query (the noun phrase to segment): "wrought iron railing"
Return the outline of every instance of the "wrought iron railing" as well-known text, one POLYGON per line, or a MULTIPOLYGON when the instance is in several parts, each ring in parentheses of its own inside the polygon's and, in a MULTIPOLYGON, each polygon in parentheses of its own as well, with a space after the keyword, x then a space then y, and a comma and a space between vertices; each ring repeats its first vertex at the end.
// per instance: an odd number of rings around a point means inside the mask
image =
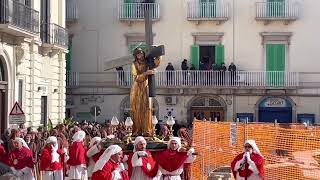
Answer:
POLYGON ((34 34, 39 33, 39 12, 15 0, 0 0, 0 24, 8 24, 16 27, 25 31, 27 31, 34 34))
POLYGON ((67 47, 68 45, 68 34, 66 29, 56 24, 50 23, 45 23, 41 24, 41 38, 43 43, 61 45, 59 46, 67 47))

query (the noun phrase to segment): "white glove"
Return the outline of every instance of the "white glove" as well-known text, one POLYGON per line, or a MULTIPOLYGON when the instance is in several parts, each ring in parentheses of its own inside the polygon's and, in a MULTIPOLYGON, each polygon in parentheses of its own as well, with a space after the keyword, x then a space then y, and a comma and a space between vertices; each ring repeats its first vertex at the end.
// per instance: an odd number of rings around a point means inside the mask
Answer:
POLYGON ((187 153, 188 155, 192 155, 195 151, 195 149, 194 148, 190 148, 187 153))
POLYGON ((148 155, 149 154, 144 151, 139 151, 137 152, 138 156, 143 157, 147 157, 148 155))
POLYGON ((125 168, 123 164, 124 163, 120 163, 118 167, 116 169, 120 172, 125 170, 125 168))

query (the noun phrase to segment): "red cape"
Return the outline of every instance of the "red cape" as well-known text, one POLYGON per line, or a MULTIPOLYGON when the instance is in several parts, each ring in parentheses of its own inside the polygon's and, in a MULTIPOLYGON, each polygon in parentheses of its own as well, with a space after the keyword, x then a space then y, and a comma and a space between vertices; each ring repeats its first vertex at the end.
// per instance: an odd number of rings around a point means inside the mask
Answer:
MULTIPOLYGON (((258 154, 253 152, 252 154, 251 152, 250 158, 255 164, 256 165, 259 172, 259 175, 263 178, 261 179, 265 179, 264 166, 264 161, 263 157, 262 157, 258 154)), ((251 176, 253 172, 249 169, 249 165, 250 164, 246 163, 245 167, 241 169, 238 170, 240 178, 241 177, 247 177, 251 176)), ((236 178, 237 173, 238 172, 234 170, 235 166, 235 164, 243 158, 244 153, 242 153, 235 157, 236 158, 232 161, 231 165, 232 171, 235 178, 236 178)))
POLYGON ((169 172, 172 172, 178 169, 182 166, 183 166, 185 162, 188 157, 187 152, 180 152, 167 149, 161 152, 156 153, 155 152, 154 157, 159 164, 162 168, 169 172))
POLYGON ((86 151, 84 147, 82 142, 73 142, 69 151, 69 155, 70 157, 67 163, 72 166, 78 166, 76 165, 86 164, 86 151))
POLYGON ((62 170, 63 165, 62 167, 63 158, 61 157, 63 154, 63 153, 59 148, 57 152, 60 155, 59 162, 56 162, 52 163, 52 157, 51 155, 52 151, 52 147, 48 145, 46 145, 43 150, 41 154, 40 161, 40 170, 43 171, 49 171, 62 170))
MULTIPOLYGON (((152 178, 156 176, 158 172, 158 165, 155 160, 154 160, 150 151, 146 150, 147 154, 148 152, 148 157, 141 157, 142 159, 143 166, 141 166, 141 167, 143 171, 147 176, 152 178), (148 164, 150 165, 148 170, 148 164)), ((133 168, 132 165, 132 158, 134 154, 132 153, 130 153, 128 159, 128 173, 130 178, 132 175, 133 168)))
POLYGON ((23 146, 20 150, 16 149, 14 149, 10 151, 9 152, 6 160, 6 164, 11 167, 13 167, 18 170, 19 170, 26 167, 33 168, 34 166, 33 158, 31 150, 23 146))
MULTIPOLYGON (((97 171, 92 174, 91 180, 112 180, 112 172, 117 168, 119 164, 116 163, 111 160, 109 160, 104 166, 102 169, 97 171)), ((129 178, 126 172, 124 171, 120 172, 120 173, 122 177, 122 180, 129 180, 129 178)))

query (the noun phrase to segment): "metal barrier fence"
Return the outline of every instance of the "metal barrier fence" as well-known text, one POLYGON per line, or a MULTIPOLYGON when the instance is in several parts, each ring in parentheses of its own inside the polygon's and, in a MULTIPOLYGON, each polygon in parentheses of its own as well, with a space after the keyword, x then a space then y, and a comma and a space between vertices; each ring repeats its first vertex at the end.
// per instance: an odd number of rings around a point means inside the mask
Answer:
POLYGON ((261 152, 265 159, 265 172, 267 180, 307 180, 313 180, 320 179, 320 127, 314 126, 307 127, 300 124, 284 124, 262 123, 241 123, 225 122, 195 121, 193 131, 193 143, 197 152, 201 154, 192 165, 192 179, 198 180, 205 179, 232 179, 231 174, 227 172, 231 170, 230 166, 231 162, 235 156, 243 151, 243 145, 246 139, 254 139, 261 152))

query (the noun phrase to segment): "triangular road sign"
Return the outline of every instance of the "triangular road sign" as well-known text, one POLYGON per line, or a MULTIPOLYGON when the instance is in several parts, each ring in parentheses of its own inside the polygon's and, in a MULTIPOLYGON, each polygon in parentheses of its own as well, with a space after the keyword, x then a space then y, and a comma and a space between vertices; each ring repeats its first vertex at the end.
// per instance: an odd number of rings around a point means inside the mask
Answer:
POLYGON ((13 107, 9 115, 24 115, 24 113, 18 102, 16 102, 13 107))

